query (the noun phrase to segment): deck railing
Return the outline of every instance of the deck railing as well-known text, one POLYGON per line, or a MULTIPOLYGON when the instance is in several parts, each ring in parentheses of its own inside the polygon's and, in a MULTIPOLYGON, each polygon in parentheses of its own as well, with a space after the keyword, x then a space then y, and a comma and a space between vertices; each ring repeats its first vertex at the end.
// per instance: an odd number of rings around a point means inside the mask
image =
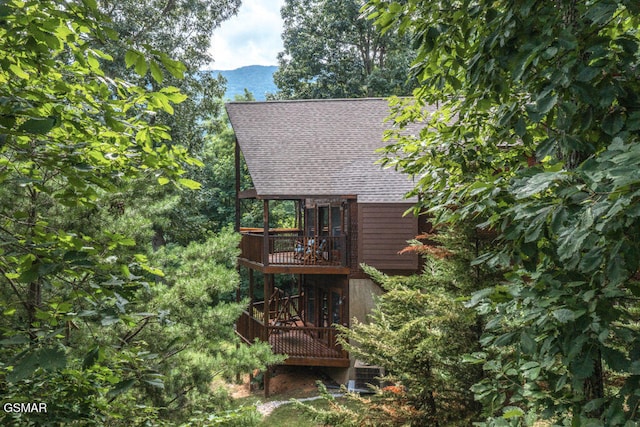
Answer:
POLYGON ((347 266, 347 239, 345 235, 333 236, 320 236, 304 237, 292 232, 275 233, 270 230, 267 241, 269 250, 265 250, 265 241, 264 234, 253 232, 243 232, 240 247, 241 253, 239 257, 265 265, 303 265, 326 266, 347 266))
POLYGON ((335 328, 327 327, 306 327, 284 326, 269 326, 267 328, 270 339, 272 350, 275 354, 285 354, 292 357, 343 359, 348 358, 348 354, 338 345, 336 340, 338 332, 335 328))
POLYGON ((247 343, 252 344, 256 339, 267 342, 268 336, 267 331, 263 322, 249 315, 245 310, 241 315, 236 324, 236 331, 247 343))
MULTIPOLYGON (((300 295, 286 295, 281 290, 277 289, 271 297, 269 301, 269 316, 267 324, 283 324, 300 320, 300 314, 302 309, 301 304, 302 299, 300 295)), ((264 301, 259 301, 252 304, 250 312, 254 318, 264 323, 264 301)))
POLYGON ((245 310, 236 324, 236 331, 247 343, 252 343, 257 339, 271 344, 272 349, 275 354, 285 354, 290 358, 348 359, 348 353, 337 344, 336 339, 338 332, 335 328, 327 327, 292 326, 268 326, 252 316, 245 310))
POLYGON ((264 264, 263 255, 263 250, 264 240, 262 235, 251 233, 243 233, 240 243, 240 257, 262 264, 264 264))

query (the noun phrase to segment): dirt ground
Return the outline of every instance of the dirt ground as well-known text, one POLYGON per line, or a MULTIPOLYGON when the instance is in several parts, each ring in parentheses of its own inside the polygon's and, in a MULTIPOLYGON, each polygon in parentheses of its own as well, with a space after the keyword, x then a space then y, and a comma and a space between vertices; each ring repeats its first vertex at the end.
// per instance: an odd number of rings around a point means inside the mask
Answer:
MULTIPOLYGON (((337 386, 330 378, 318 370, 313 368, 306 367, 286 366, 277 366, 271 376, 270 385, 270 398, 275 399, 297 397, 305 397, 319 394, 318 392, 316 381, 320 380, 326 385, 330 387, 337 386)), ((249 382, 249 375, 245 375, 242 384, 228 384, 227 387, 232 398, 239 398, 248 397, 252 395, 259 396, 264 396, 264 389, 255 384, 250 391, 249 382)))

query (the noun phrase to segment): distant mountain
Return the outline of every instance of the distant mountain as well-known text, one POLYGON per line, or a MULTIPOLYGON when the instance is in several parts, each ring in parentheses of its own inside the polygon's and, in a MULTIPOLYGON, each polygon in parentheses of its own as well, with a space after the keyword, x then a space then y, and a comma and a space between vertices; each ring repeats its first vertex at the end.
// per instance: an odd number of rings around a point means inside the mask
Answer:
POLYGON ((278 90, 273 81, 273 74, 279 68, 276 66, 271 66, 251 65, 232 70, 212 70, 211 72, 215 77, 219 72, 227 81, 227 89, 225 93, 225 98, 233 100, 236 95, 243 95, 245 88, 251 92, 257 101, 265 100, 266 93, 274 93, 278 90))

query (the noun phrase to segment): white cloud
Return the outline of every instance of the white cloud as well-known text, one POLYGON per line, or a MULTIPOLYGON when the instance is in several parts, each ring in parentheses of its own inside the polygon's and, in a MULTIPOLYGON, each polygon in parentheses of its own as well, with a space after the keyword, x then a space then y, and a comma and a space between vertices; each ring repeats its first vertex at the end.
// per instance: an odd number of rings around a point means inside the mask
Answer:
POLYGON ((215 61, 206 68, 224 70, 233 69, 248 65, 277 65, 277 55, 283 48, 281 37, 282 29, 282 20, 280 16, 280 9, 284 4, 284 0, 243 0, 237 15, 226 21, 214 32, 209 52, 215 61))

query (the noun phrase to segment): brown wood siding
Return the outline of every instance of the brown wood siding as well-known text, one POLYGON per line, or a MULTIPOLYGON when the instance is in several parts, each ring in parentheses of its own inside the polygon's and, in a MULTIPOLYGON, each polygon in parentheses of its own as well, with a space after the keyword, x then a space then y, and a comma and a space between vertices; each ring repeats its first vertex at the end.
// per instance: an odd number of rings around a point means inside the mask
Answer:
POLYGON ((351 269, 351 276, 356 275, 361 272, 358 262, 358 234, 359 230, 358 223, 358 204, 354 201, 349 201, 348 210, 349 220, 348 230, 350 242, 349 255, 349 265, 351 269))
POLYGON ((407 241, 414 238, 419 233, 418 226, 418 219, 411 215, 403 216, 404 212, 412 206, 408 204, 390 204, 368 203, 358 205, 358 263, 365 263, 384 271, 391 270, 418 271, 418 256, 414 254, 397 254, 401 249, 407 246, 407 241))

